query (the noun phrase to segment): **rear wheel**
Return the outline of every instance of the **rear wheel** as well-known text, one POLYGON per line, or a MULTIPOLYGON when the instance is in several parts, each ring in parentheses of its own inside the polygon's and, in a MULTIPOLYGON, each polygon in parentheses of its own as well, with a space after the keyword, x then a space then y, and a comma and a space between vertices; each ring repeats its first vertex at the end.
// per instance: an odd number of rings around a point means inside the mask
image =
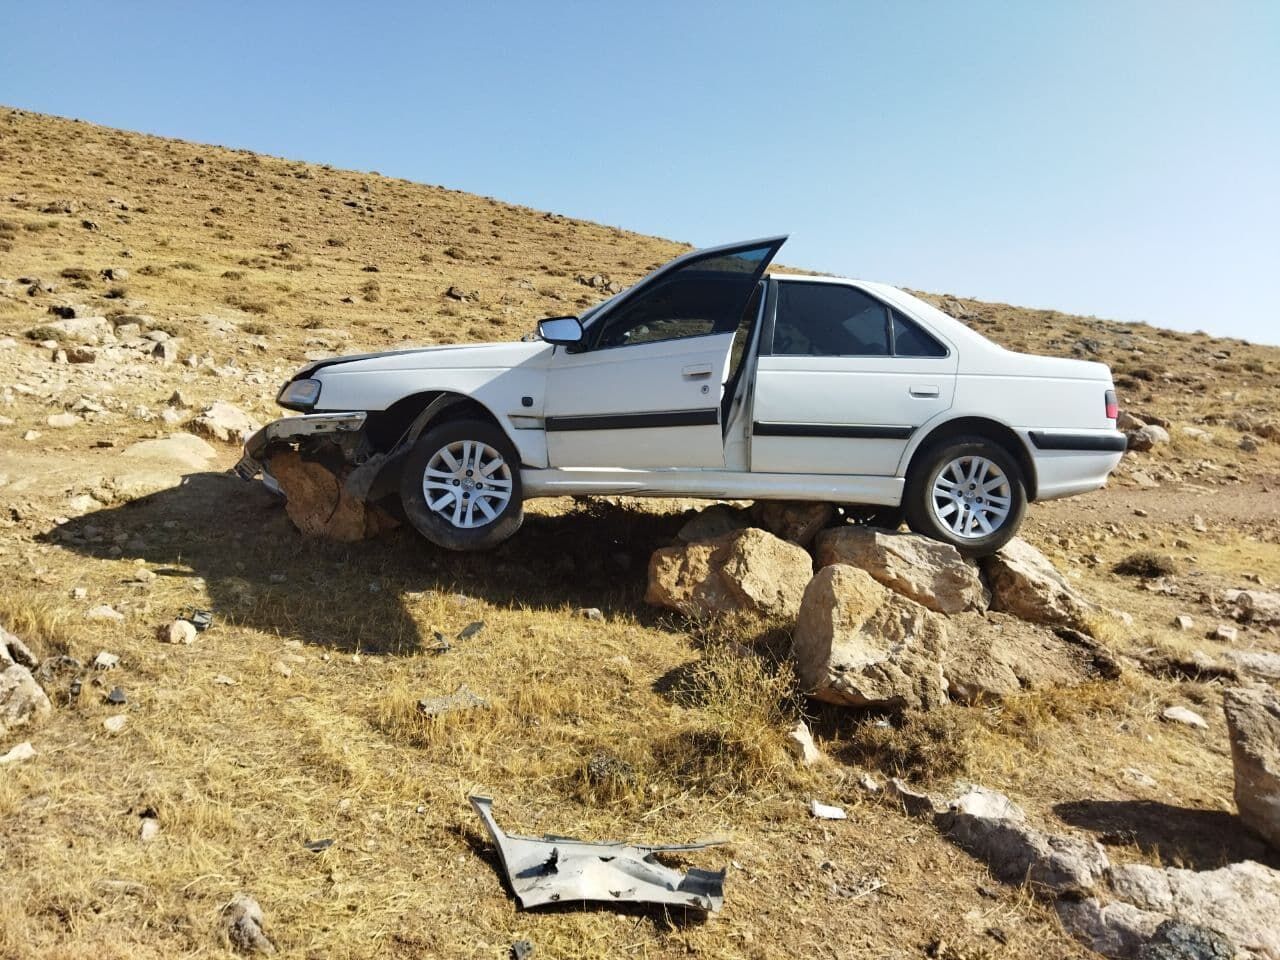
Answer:
POLYGON ((519 529, 523 521, 522 492, 517 451, 500 428, 483 420, 453 420, 428 429, 419 437, 405 463, 400 482, 402 506, 411 524, 428 540, 449 550, 465 551, 488 550, 505 541, 519 529))
POLYGON ((966 557, 981 557, 994 553, 1015 535, 1024 515, 1026 506, 1025 482, 1016 460, 1001 446, 983 437, 967 436, 946 441, 926 451, 908 478, 904 498, 907 523, 913 531, 953 545, 966 557))

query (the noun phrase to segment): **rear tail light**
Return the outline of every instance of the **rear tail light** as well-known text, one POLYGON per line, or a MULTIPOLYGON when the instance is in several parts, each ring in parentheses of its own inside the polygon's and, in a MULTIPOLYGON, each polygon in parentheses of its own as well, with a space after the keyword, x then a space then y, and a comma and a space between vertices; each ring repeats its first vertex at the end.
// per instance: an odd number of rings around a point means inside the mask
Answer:
POLYGON ((1118 406, 1116 394, 1114 390, 1109 389, 1105 393, 1105 409, 1107 418, 1113 420, 1118 419, 1118 406))

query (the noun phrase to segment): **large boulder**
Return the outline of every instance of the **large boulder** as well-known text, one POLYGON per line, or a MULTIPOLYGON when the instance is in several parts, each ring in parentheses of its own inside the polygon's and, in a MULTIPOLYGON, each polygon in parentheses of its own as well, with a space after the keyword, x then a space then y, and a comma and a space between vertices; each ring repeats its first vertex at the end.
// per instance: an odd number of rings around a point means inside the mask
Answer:
POLYGON ((812 562, 806 550, 762 530, 748 527, 708 540, 676 545, 656 550, 649 563, 646 602, 671 609, 691 617, 703 617, 740 612, 761 616, 793 617, 798 613, 803 594, 812 572, 812 562))
POLYGON ((11 731, 40 722, 53 711, 48 697, 27 668, 14 663, 0 672, 0 738, 7 736, 11 731))
POLYGON ((1253 861, 1245 861, 1210 871, 1200 871, 1135 864, 1111 867, 1111 886, 1115 897, 1144 911, 1216 931, 1225 936, 1239 949, 1269 960, 1280 960, 1280 891, 1280 872, 1253 861))
POLYGON ((948 811, 939 817, 939 824, 951 840, 987 864, 994 876, 1011 883, 1030 882, 1037 888, 1057 896, 1080 897, 1091 895, 1102 883, 1111 864, 1098 843, 1073 837, 1048 834, 1030 825, 1021 809, 1002 794, 975 785, 950 802, 948 811))
POLYGON ((241 443, 260 428, 260 424, 239 408, 229 403, 219 400, 206 407, 199 416, 192 421, 191 427, 195 432, 225 443, 241 443))
POLYGON ((1228 724, 1234 772, 1236 804, 1242 821, 1268 841, 1274 847, 1280 850, 1280 697, 1272 688, 1261 687, 1230 689, 1224 694, 1224 710, 1228 724))
POLYGON ((793 652, 802 689, 817 699, 846 706, 898 709, 935 707, 947 701, 942 665, 947 637, 942 619, 914 601, 886 589, 863 570, 838 563, 821 569, 805 589, 793 638, 793 652))
POLYGON ((322 463, 304 458, 295 450, 285 449, 271 456, 266 465, 267 471, 279 485, 286 498, 286 512, 299 531, 308 536, 316 536, 343 542, 354 542, 374 537, 399 525, 397 520, 381 508, 355 498, 345 488, 345 477, 334 473, 322 463))
POLYGON ((1093 951, 1112 958, 1135 958, 1165 919, 1161 914, 1145 911, 1124 902, 1101 903, 1096 897, 1081 900, 1063 899, 1056 902, 1055 907, 1064 928, 1070 935, 1093 951))
POLYGON ((110 321, 101 316, 90 316, 59 319, 42 325, 29 332, 28 336, 37 339, 52 339, 64 343, 77 343, 95 345, 115 341, 114 328, 110 321))
POLYGON ((714 539, 749 526, 749 517, 747 511, 722 504, 714 504, 696 512, 686 521, 677 534, 678 539, 684 542, 691 542, 714 539))
POLYGON ((835 508, 831 503, 796 501, 760 501, 753 506, 752 515, 757 525, 779 537, 807 548, 819 532, 832 523, 836 515, 835 508))
POLYGON ((1099 613, 1099 608, 1079 594, 1041 552, 1022 539, 1015 537, 995 554, 984 559, 983 566, 991 592, 991 608, 1032 622, 1065 625, 1085 630, 1089 619, 1099 613))
POLYGON ((967 610, 985 610, 988 598, 975 565, 963 559, 954 546, 915 534, 893 532, 865 526, 843 526, 818 533, 815 555, 819 566, 847 564, 864 570, 880 583, 934 611, 951 614, 967 610))
MULTIPOLYGON (((1006 614, 991 612, 984 614, 971 612, 953 616, 949 622, 949 642, 942 666, 952 701, 974 704, 996 701, 1023 691, 1076 686, 1088 680, 1112 675, 1098 660, 1097 652, 1057 633, 1006 614)), ((1065 630, 1068 635, 1081 636, 1065 630)))
POLYGON ((1170 435, 1166 429, 1154 424, 1148 424, 1127 433, 1128 449, 1134 451, 1147 451, 1158 445, 1170 443, 1170 435))

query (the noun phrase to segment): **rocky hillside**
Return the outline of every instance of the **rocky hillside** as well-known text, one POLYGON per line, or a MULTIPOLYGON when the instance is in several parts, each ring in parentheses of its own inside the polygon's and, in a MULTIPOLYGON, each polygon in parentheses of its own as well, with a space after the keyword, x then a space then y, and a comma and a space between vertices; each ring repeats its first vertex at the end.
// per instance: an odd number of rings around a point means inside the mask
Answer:
POLYGON ((277 383, 306 358, 413 342, 516 338, 540 316, 581 309, 685 248, 677 244, 434 187, 0 109, 0 909, 0 957, 162 957, 274 951, 296 957, 505 957, 526 940, 540 957, 1087 957, 1280 956, 1271 917, 1280 909, 1276 685, 1280 680, 1280 467, 1276 348, 937 295, 935 303, 1009 347, 1106 360, 1116 372, 1133 448, 1107 491, 1031 508, 1022 539, 980 566, 917 536, 858 526, 826 506, 547 501, 534 506, 521 533, 491 556, 442 555, 402 528, 354 545, 301 537, 269 493, 227 475, 243 430, 272 415, 277 383), (513 833, 658 843, 725 842, 670 858, 669 866, 725 873, 723 907, 714 915, 633 907, 518 909, 468 794, 492 795, 496 819, 513 833))

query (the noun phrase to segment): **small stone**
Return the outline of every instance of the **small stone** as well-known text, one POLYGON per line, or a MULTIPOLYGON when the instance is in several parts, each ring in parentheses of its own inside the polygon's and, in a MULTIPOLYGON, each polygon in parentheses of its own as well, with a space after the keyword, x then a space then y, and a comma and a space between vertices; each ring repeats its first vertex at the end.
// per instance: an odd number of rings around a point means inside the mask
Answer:
POLYGON ((1127 767, 1122 769, 1121 774, 1128 780, 1138 786, 1150 789, 1158 788, 1158 782, 1154 779, 1139 769, 1132 767, 1127 767))
POLYGON ((127 698, 124 689, 120 686, 114 686, 106 696, 105 701, 110 704, 119 706, 127 703, 127 698))
POLYGON ((1238 632, 1237 628, 1223 624, 1219 624, 1215 628, 1209 635, 1209 638, 1215 640, 1226 643, 1232 643, 1236 642, 1238 636, 1238 632))
POLYGON ((812 765, 820 761, 822 756, 815 744, 808 727, 803 721, 799 721, 787 735, 787 748, 800 763, 806 766, 812 765))
POLYGON ((140 840, 145 843, 154 840, 161 832, 161 828, 158 819, 151 817, 142 817, 139 834, 140 840))
POLYGON ((92 666, 97 670, 102 671, 112 670, 119 665, 119 656, 104 650, 99 652, 92 662, 92 666))
POLYGON ((602 621, 605 619, 601 609, 592 607, 594 608, 583 608, 578 611, 579 616, 592 621, 602 621))
POLYGON ((884 789, 874 776, 866 772, 861 772, 857 778, 857 783, 860 789, 867 793, 873 795, 878 794, 884 789))
POLYGON ((821 803, 815 799, 811 799, 810 808, 811 815, 815 818, 833 820, 842 820, 847 819, 847 814, 842 808, 821 803))
POLYGON ((275 954, 276 948, 263 931, 264 918, 262 910, 256 900, 244 893, 238 893, 223 907, 221 919, 223 933, 229 943, 241 951, 252 953, 275 954))
POLYGON ((275 673, 285 678, 292 677, 293 671, 291 668, 281 661, 278 660, 273 663, 271 670, 275 673))
POLYGON ((123 621, 125 618, 123 614, 119 612, 109 605, 104 604, 93 607, 85 613, 86 619, 94 620, 123 621))
POLYGON ((1208 729, 1208 724, 1202 716, 1188 708, 1174 705, 1167 708, 1162 712, 1161 716, 1164 720, 1201 729, 1208 729))
POLYGON ((72 427, 80 423, 82 419, 74 414, 70 413, 53 414, 47 418, 46 423, 51 427, 59 429, 64 429, 72 427))
POLYGON ((109 733, 118 733, 122 731, 127 723, 127 715, 123 714, 118 714, 107 717, 103 721, 103 726, 109 733))
POLYGON ((158 631, 158 638, 161 642, 184 645, 194 643, 197 638, 197 631, 194 625, 188 621, 179 619, 160 627, 158 631))
POLYGON ((30 742, 26 741, 18 744, 13 747, 7 752, 0 756, 0 766, 21 762, 35 757, 37 753, 30 742))
POLYGON ((221 674, 215 676, 212 682, 218 685, 233 686, 237 686, 237 681, 230 677, 221 674))
POLYGON ((1194 621, 1191 616, 1184 614, 1176 615, 1173 621, 1173 626, 1180 631, 1186 631, 1192 629, 1194 625, 1194 621))

